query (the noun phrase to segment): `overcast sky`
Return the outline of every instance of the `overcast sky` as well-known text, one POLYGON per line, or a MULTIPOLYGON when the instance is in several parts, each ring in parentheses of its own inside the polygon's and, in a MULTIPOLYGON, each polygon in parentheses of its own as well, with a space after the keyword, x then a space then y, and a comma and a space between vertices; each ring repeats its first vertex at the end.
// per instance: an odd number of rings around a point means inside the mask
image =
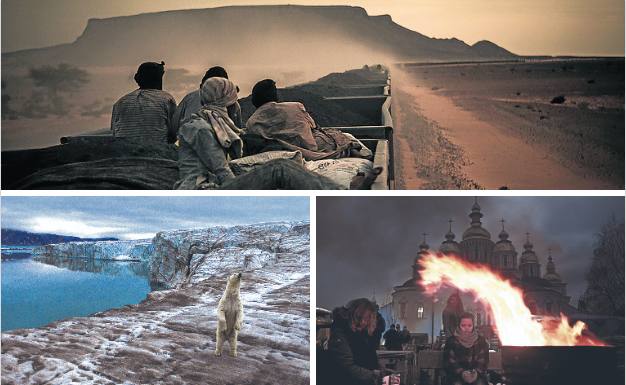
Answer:
POLYGON ((490 40, 517 54, 528 55, 544 54, 553 55, 624 55, 624 0, 618 0, 471 0, 356 0, 334 1, 306 0, 297 1, 255 0, 99 0, 2 0, 2 52, 73 42, 83 31, 89 18, 101 18, 177 9, 204 8, 233 5, 285 4, 322 5, 352 5, 364 7, 370 15, 390 14, 396 23, 431 37, 444 38, 456 37, 470 44, 483 39, 490 40))
POLYGON ((2 212, 2 228, 10 228, 34 232, 76 236, 81 237, 116 237, 122 239, 132 239, 151 238, 159 231, 210 227, 216 225, 227 225, 250 224, 264 222, 309 220, 309 197, 108 197, 5 197, 1 198, 2 212))
MULTIPOLYGON (((448 229, 448 219, 454 220, 452 227, 458 241, 462 241, 462 232, 470 226, 469 215, 474 197, 317 197, 317 305, 331 309, 359 297, 371 298, 375 289, 377 302, 382 303, 385 295, 391 292, 392 287, 403 283, 412 276, 412 264, 423 238, 422 233, 428 233, 426 239, 431 248, 438 249, 448 229)), ((590 265, 596 235, 613 214, 620 223, 624 223, 624 197, 482 197, 478 199, 484 215, 482 224, 491 234, 491 239, 497 241, 502 227, 499 221, 504 217, 506 230, 518 253, 518 263, 528 231, 541 265, 541 273, 544 274, 548 248, 551 248, 556 270, 567 283, 568 295, 572 296, 572 304, 576 307, 578 298, 586 288, 585 274, 590 265)))

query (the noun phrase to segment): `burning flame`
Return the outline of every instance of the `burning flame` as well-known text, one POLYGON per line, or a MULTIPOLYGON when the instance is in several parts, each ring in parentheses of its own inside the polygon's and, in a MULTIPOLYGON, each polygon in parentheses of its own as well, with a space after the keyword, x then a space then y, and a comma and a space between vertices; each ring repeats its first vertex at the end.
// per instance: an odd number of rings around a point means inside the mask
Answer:
POLYGON ((578 321, 571 327, 568 320, 562 313, 560 322, 557 326, 554 321, 544 321, 540 323, 532 319, 532 314, 523 301, 523 294, 521 289, 512 286, 510 282, 494 273, 484 266, 470 263, 454 257, 428 254, 421 257, 419 263, 423 269, 421 273, 422 280, 420 284, 432 295, 439 290, 443 284, 449 284, 465 292, 469 292, 491 311, 500 340, 503 345, 522 346, 569 346, 582 345, 605 346, 603 342, 581 334, 587 328, 584 322, 578 321))

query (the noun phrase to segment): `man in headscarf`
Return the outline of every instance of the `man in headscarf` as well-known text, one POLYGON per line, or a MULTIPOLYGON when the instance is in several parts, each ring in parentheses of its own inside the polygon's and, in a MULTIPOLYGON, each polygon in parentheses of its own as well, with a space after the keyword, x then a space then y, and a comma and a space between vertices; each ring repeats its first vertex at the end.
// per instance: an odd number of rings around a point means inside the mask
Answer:
POLYGON ((180 129, 178 133, 179 155, 179 181, 176 188, 185 189, 195 189, 204 183, 209 187, 217 187, 226 181, 235 177, 228 164, 227 154, 233 159, 241 157, 242 151, 242 142, 238 135, 241 131, 229 117, 227 108, 235 103, 237 99, 237 87, 229 80, 222 77, 210 77, 204 81, 199 92, 201 107, 196 113, 192 114, 190 118, 180 129))
POLYGON ((162 82, 165 62, 160 63, 150 62, 142 63, 133 78, 138 85, 138 89, 122 97, 114 104, 111 119, 111 128, 113 136, 161 142, 174 142, 175 135, 172 129, 172 120, 176 107, 176 102, 172 95, 162 90, 162 82))
MULTIPOLYGON (((197 89, 187 94, 179 104, 173 118, 173 129, 176 133, 182 125, 191 119, 192 114, 197 113, 202 106, 200 95, 200 89, 197 89)), ((241 108, 238 102, 236 100, 235 103, 227 107, 228 114, 231 119, 238 128, 242 128, 243 126, 241 112, 241 108)), ((215 66, 207 70, 200 83, 200 88, 205 80, 212 77, 219 77, 229 79, 227 72, 222 66, 215 66)))
POLYGON ((302 103, 296 102, 279 102, 275 80, 265 79, 256 83, 252 91, 251 102, 257 108, 247 121, 245 130, 246 134, 247 153, 255 153, 272 149, 279 149, 291 151, 297 150, 301 152, 306 160, 315 160, 348 156, 372 157, 372 153, 353 137, 343 133, 339 130, 330 128, 322 130, 317 125, 302 103))

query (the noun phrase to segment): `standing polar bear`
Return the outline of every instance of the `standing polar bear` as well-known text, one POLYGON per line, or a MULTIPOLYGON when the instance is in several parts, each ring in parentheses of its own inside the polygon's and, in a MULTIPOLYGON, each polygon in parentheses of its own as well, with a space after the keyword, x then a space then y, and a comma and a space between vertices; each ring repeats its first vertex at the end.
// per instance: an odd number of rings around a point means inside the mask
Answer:
POLYGON ((231 275, 228 279, 225 291, 219 302, 217 309, 218 323, 216 338, 216 345, 215 356, 221 356, 223 344, 227 339, 230 346, 230 356, 237 357, 237 341, 238 333, 241 328, 243 317, 243 307, 240 298, 240 293, 241 273, 236 273, 231 275))

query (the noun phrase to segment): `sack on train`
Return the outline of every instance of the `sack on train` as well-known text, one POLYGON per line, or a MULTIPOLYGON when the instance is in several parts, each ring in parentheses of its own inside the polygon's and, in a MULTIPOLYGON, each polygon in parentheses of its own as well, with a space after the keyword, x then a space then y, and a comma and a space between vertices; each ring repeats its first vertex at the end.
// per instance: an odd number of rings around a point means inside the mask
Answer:
POLYGON ((378 175, 382 171, 379 167, 375 168, 372 162, 366 159, 356 158, 343 158, 339 159, 327 159, 315 161, 309 161, 305 162, 305 167, 309 170, 325 176, 341 186, 344 189, 369 189, 378 175))
POLYGON ((352 142, 359 145, 354 147, 351 149, 351 156, 356 157, 364 158, 366 159, 373 160, 374 156, 373 152, 367 147, 358 139, 351 134, 347 133, 343 134, 350 138, 352 142))
POLYGON ((269 151, 257 154, 248 156, 230 161, 229 165, 231 169, 236 176, 246 173, 274 159, 286 159, 294 161, 300 165, 304 165, 303 157, 300 151, 269 151))

